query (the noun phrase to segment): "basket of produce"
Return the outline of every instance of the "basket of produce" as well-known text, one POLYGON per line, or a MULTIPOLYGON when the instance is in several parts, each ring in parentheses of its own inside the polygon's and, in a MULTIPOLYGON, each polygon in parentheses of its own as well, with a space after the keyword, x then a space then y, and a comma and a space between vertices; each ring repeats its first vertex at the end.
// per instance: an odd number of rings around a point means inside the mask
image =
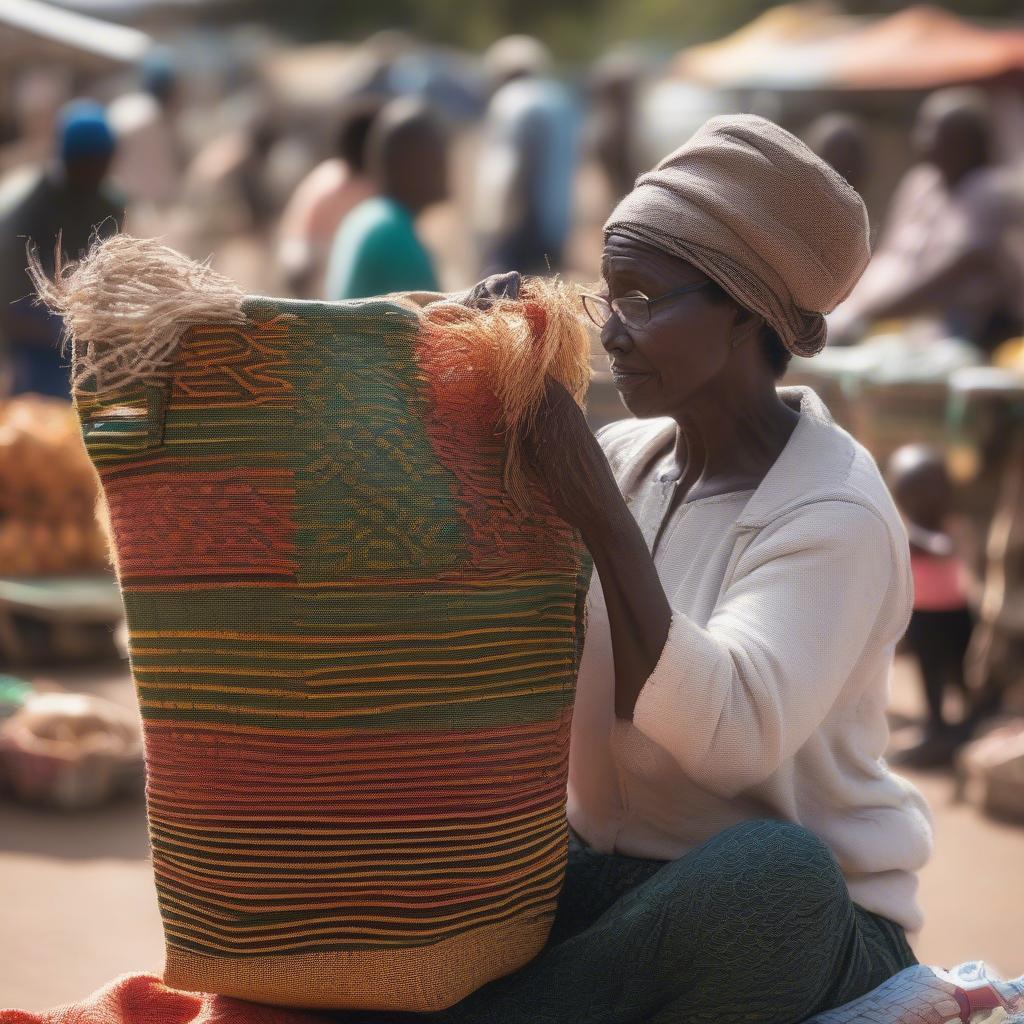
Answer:
POLYGON ((108 547, 104 531, 95 517, 98 494, 96 477, 83 446, 78 419, 69 402, 37 395, 22 395, 0 403, 0 572, 6 577, 23 578, 103 573, 109 569, 108 547))
POLYGON ((0 402, 0 664, 23 665, 116 658, 118 654, 113 631, 123 614, 110 562, 106 531, 96 516, 99 494, 96 476, 83 445, 78 418, 69 402, 31 394, 0 402))
POLYGON ((9 788, 17 799, 27 803, 71 809, 95 806, 123 793, 139 793, 144 785, 144 761, 141 728, 137 716, 123 707, 94 696, 74 693, 30 694, 22 708, 0 724, 0 751, 9 788))

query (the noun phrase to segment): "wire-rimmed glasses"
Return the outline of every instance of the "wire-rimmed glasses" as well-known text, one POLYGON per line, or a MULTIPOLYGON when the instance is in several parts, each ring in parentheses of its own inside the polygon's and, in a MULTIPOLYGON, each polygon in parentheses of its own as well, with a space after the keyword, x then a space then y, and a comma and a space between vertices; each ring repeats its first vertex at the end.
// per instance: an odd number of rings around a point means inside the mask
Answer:
POLYGON ((638 291, 610 300, 590 292, 583 292, 581 296, 583 307, 591 321, 599 328, 603 328, 614 312, 627 327, 641 328, 649 322, 651 317, 651 308, 654 304, 698 290, 710 284, 710 280, 705 280, 694 284, 688 285, 656 297, 650 298, 638 291))

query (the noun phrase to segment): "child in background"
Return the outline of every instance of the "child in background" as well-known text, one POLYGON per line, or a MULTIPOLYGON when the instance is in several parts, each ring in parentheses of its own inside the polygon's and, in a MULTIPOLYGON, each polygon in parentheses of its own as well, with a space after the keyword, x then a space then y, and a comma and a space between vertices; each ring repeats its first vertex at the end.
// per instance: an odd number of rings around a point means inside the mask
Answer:
POLYGON ((952 685, 967 697, 963 665, 974 623, 967 601, 966 568, 947 529, 952 490, 942 452, 926 445, 914 444, 899 448, 888 461, 887 482, 905 522, 910 544, 911 562, 915 596, 906 640, 918 664, 923 684, 928 716, 921 742, 893 756, 892 762, 913 767, 934 767, 950 763, 955 750, 967 737, 970 730, 969 720, 950 724, 943 715, 943 699, 947 686, 952 685))

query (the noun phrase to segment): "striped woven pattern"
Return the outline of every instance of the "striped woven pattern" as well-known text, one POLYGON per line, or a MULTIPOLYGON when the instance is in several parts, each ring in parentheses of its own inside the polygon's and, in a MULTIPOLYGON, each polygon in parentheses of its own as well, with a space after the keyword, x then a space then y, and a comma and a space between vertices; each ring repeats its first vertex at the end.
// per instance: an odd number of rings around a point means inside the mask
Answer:
POLYGON ((443 1008, 532 959, 547 940, 564 872, 568 837, 564 814, 569 732, 590 562, 576 535, 556 515, 540 489, 531 484, 532 512, 523 518, 502 490, 503 438, 495 430, 496 402, 460 353, 403 307, 382 301, 331 305, 250 298, 243 307, 251 327, 194 327, 185 335, 167 384, 76 397, 87 448, 101 479, 130 630, 131 662, 145 728, 148 808, 156 885, 167 941, 166 985, 280 1005, 425 1011, 443 1008))

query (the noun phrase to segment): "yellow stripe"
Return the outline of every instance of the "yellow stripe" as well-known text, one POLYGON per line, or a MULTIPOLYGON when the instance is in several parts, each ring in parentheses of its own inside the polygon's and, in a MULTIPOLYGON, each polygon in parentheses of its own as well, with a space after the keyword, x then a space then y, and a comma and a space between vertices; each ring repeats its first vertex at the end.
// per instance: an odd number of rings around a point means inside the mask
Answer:
MULTIPOLYGON (((433 665, 458 665, 482 663, 500 658, 506 659, 521 656, 515 652, 504 654, 496 654, 475 658, 463 658, 451 660, 413 661, 390 661, 390 652, 406 652, 407 648, 383 648, 375 647, 372 653, 359 651, 353 652, 342 651, 305 653, 295 652, 270 652, 259 650, 256 656, 261 661, 268 658, 306 661, 372 657, 379 659, 389 657, 388 664, 406 667, 433 665)), ((224 648, 154 648, 133 646, 132 654, 149 656, 191 653, 207 655, 238 656, 247 652, 224 648)), ((551 641, 547 638, 526 638, 510 640, 497 640, 487 643, 438 646, 437 653, 447 651, 488 649, 498 646, 515 646, 529 644, 545 644, 551 641)), ((548 654, 559 653, 562 645, 531 653, 548 654)))
MULTIPOLYGON (((135 672, 137 679, 141 673, 150 674, 249 676, 256 675, 304 680, 307 672, 303 669, 271 670, 251 667, 213 666, 198 665, 194 666, 154 666, 136 667, 135 672)), ((555 661, 536 662, 527 664, 514 664, 506 667, 474 672, 468 675, 490 675, 522 669, 567 664, 566 658, 562 658, 555 661)), ((395 678, 392 674, 383 676, 339 677, 336 681, 340 682, 362 683, 385 682, 395 678)), ((444 665, 457 665, 470 664, 469 660, 463 661, 456 660, 435 662, 388 662, 389 666, 444 665)), ((436 677, 436 673, 416 676, 402 673, 401 679, 431 679, 436 677)), ((311 685, 328 685, 336 680, 330 679, 306 680, 311 685)), ((494 658, 477 658, 473 663, 483 663, 494 658)))
MULTIPOLYGON (((334 904, 320 900, 314 900, 304 903, 294 903, 285 907, 272 905, 258 907, 250 905, 239 905, 238 901, 232 903, 204 897, 203 902, 237 913, 271 913, 275 912, 294 913, 309 909, 340 910, 344 913, 345 904, 334 904)), ((480 916, 480 908, 474 910, 464 910, 430 918, 434 922, 460 922, 465 921, 476 922, 493 920, 494 917, 480 916)), ((377 913, 359 916, 361 920, 368 920, 382 925, 389 924, 409 927, 409 917, 377 913)), ((499 900, 492 906, 491 911, 496 912, 515 903, 519 897, 514 896, 499 900)), ((167 886, 167 881, 157 872, 161 886, 167 886)), ((183 927, 175 922, 165 922, 165 927, 173 924, 178 927, 183 927)), ((550 899, 558 899, 555 893, 550 899)), ((558 875, 557 869, 553 874, 558 875)), ((163 888, 160 893, 165 894, 163 888)), ((351 915, 351 910, 346 912, 351 915)))
MULTIPOLYGON (((138 670, 135 671, 139 689, 175 689, 191 692, 278 696, 311 700, 335 699, 339 696, 350 697, 428 693, 450 693, 451 686, 435 687, 389 688, 366 691, 348 691, 347 686, 392 681, 399 682, 436 679, 439 673, 424 675, 401 674, 389 676, 305 680, 303 685, 323 687, 344 685, 343 693, 315 693, 277 688, 240 687, 226 688, 222 686, 189 682, 142 681, 138 679, 138 670)), ((513 665, 509 667, 448 675, 453 685, 479 677, 546 667, 571 667, 571 660, 562 658, 556 660, 513 665)), ((268 674, 276 677, 280 674, 249 671, 246 675, 268 674)), ((556 673, 547 673, 538 678, 543 680, 555 677, 556 673)), ((196 675, 204 675, 209 670, 197 668, 196 675)), ((163 670, 146 669, 146 673, 157 673, 163 670)), ((503 685, 508 680, 484 685, 503 685)), ((289 676, 302 682, 302 675, 289 676)), ((459 686, 463 691, 469 687, 459 686)))
POLYGON ((498 632, 540 632, 565 634, 565 627, 531 626, 493 627, 430 633, 409 633, 403 634, 389 633, 384 637, 374 634, 339 636, 285 636, 225 631, 139 631, 131 634, 140 638, 191 637, 195 638, 234 639, 253 641, 266 640, 306 644, 311 643, 366 643, 381 640, 438 640, 498 632))
MULTIPOLYGON (((346 936, 356 936, 394 940, 398 935, 423 941, 412 945, 426 945, 439 937, 451 934, 461 923, 457 918, 447 928, 387 929, 362 926, 342 929, 332 928, 311 930, 309 934, 318 934, 343 931, 346 936)), ((226 953, 243 954, 283 954, 288 950, 310 945, 308 941, 281 943, 271 941, 263 946, 254 948, 249 944, 240 949, 237 943, 232 945, 222 941, 203 941, 204 946, 226 953)), ((479 915, 476 920, 482 925, 501 922, 513 929, 517 924, 517 918, 525 917, 528 911, 550 906, 551 910, 541 912, 553 914, 558 897, 539 896, 523 903, 522 915, 511 916, 500 912, 479 915)), ((182 939, 195 941, 179 922, 167 921, 164 926, 166 934, 182 939)), ((203 934, 216 935, 216 933, 196 928, 203 934)), ((396 941, 381 944, 399 946, 396 941)))
MULTIPOLYGON (((461 848, 459 856, 424 859, 423 863, 415 867, 381 870, 380 859, 375 859, 359 862, 347 861, 325 862, 316 866, 324 868, 307 876, 290 874, 286 876, 273 873, 260 874, 249 871, 236 872, 222 871, 219 866, 252 868, 252 860, 231 861, 195 859, 163 850, 154 851, 154 860, 166 861, 211 878, 268 879, 286 885, 292 881, 319 880, 340 886, 359 885, 354 879, 369 879, 364 885, 371 888, 382 879, 392 880, 403 877, 418 877, 422 883, 424 872, 430 872, 436 864, 458 864, 468 858, 461 848), (377 866, 377 871, 350 873, 347 869, 362 866, 377 866), (211 870, 201 865, 212 864, 211 870)), ((547 856, 557 845, 564 845, 565 837, 560 833, 536 850, 515 860, 503 860, 501 864, 482 867, 446 869, 445 875, 459 875, 500 874, 547 856)), ((303 867, 301 863, 288 862, 289 869, 303 867)))
MULTIPOLYGON (((156 709, 188 711, 221 712, 236 714, 252 714, 270 718, 291 717, 302 719, 314 719, 389 713, 397 711, 452 705, 527 696, 536 694, 561 692, 565 690, 564 682, 546 687, 531 687, 494 694, 480 694, 443 701, 418 701, 384 705, 376 705, 371 708, 359 708, 348 711, 331 711, 271 709, 241 705, 204 704, 199 706, 187 702, 146 700, 140 702, 143 712, 156 709)), ((389 696, 390 690, 356 694, 352 696, 389 696)))
MULTIPOLYGON (((354 919, 351 915, 312 915, 309 920, 301 920, 253 925, 238 924, 236 918, 221 925, 218 921, 189 922, 169 921, 166 925, 185 933, 186 937, 210 936, 223 942, 234 940, 237 948, 243 943, 262 938, 269 950, 290 939, 341 932, 365 933, 373 931, 372 926, 361 922, 375 922, 379 919, 366 913, 354 919)), ((550 888, 551 879, 549 874, 529 880, 502 893, 504 897, 524 898, 524 910, 531 903, 549 904, 557 901, 557 896, 536 894, 530 901, 529 892, 550 888)), ((395 928, 388 938, 404 935, 424 935, 437 934, 437 928, 413 929, 405 918, 406 928, 395 928)), ((482 922, 494 920, 503 914, 483 912, 477 919, 482 922)), ((467 902, 476 902, 487 897, 478 895, 467 896, 467 902)), ((409 909, 425 909, 422 904, 411 904, 409 909)), ((418 918, 426 924, 433 924, 433 918, 418 918)), ((464 911, 456 920, 466 916, 464 911)), ((554 874, 561 870, 560 864, 554 874)))
MULTIPOLYGON (((149 818, 168 830, 196 832, 254 833, 257 838, 267 834, 283 834, 292 839, 308 836, 322 837, 333 836, 371 835, 378 838, 381 834, 392 833, 404 838, 407 834, 444 831, 453 832, 476 830, 479 838, 501 837, 506 834, 503 826, 489 832, 493 825, 446 823, 440 825, 426 826, 404 825, 390 829, 381 825, 343 829, 331 828, 298 829, 294 826, 285 828, 257 826, 245 827, 220 827, 192 824, 184 825, 174 819, 164 818, 150 811, 149 818)), ((560 801, 557 806, 508 816, 505 820, 506 825, 521 822, 546 823, 549 818, 564 816, 564 809, 560 801)))
MULTIPOLYGON (((461 860, 476 852, 505 848, 510 840, 526 843, 539 840, 550 831, 550 825, 540 828, 536 826, 517 829, 504 833, 495 842, 475 843, 459 841, 460 856, 451 859, 461 860)), ((400 847, 381 846, 379 839, 353 840, 348 845, 373 847, 378 858, 399 855, 418 855, 422 853, 431 853, 451 848, 452 839, 448 838, 436 846, 400 847)), ((217 853, 234 853, 239 851, 211 846, 188 839, 182 840, 172 836, 158 835, 161 842, 187 846, 190 850, 217 853)), ((313 852, 319 849, 315 844, 308 850, 299 845, 291 846, 286 850, 277 849, 260 853, 260 843, 255 841, 246 848, 252 856, 294 855, 313 852)), ((559 808, 558 818, 562 816, 559 808)), ((160 850, 161 855, 166 851, 160 850)))

